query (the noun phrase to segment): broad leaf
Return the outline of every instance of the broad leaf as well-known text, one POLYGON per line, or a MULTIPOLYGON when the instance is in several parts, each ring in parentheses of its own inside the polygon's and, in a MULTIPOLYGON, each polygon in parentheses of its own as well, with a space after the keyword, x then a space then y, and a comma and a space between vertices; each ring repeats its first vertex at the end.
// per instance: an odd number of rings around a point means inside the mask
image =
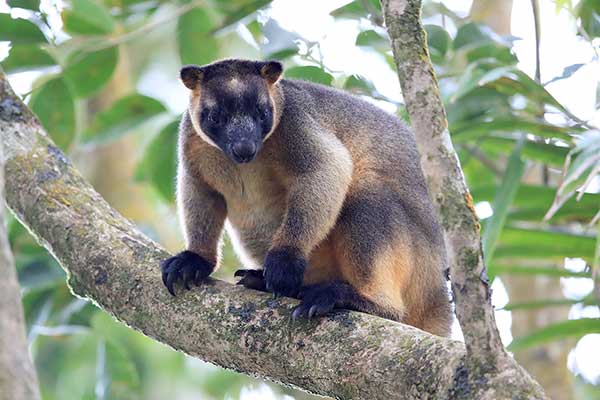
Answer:
POLYGON ((56 65, 56 61, 47 52, 36 45, 15 45, 12 46, 8 57, 2 61, 2 66, 6 73, 12 73, 52 66, 56 65))
POLYGON ((368 30, 360 32, 357 36, 356 41, 356 46, 363 46, 376 49, 385 50, 389 49, 390 45, 389 40, 385 35, 374 30, 368 30))
POLYGON ((73 141, 75 134, 76 125, 74 100, 69 88, 63 79, 56 78, 45 83, 32 94, 32 98, 29 102, 29 106, 38 117, 40 121, 55 143, 64 150, 68 150, 69 146, 73 141))
POLYGON ((10 7, 13 8, 18 8, 29 9, 34 11, 38 11, 39 9, 40 1, 38 0, 8 0, 7 2, 10 7))
POLYGON ((326 85, 331 85, 333 80, 333 76, 325 71, 319 67, 315 66, 299 66, 290 68, 285 71, 285 77, 295 79, 305 80, 326 85))
POLYGON ((376 92, 375 85, 374 87, 373 83, 364 77, 359 75, 351 75, 345 80, 343 88, 346 90, 356 93, 362 94, 371 95, 376 92))
POLYGON ((154 117, 166 111, 164 105, 155 99, 150 97, 138 94, 132 94, 115 101, 108 109, 97 114, 89 129, 84 132, 83 141, 87 143, 103 143, 117 139, 130 132, 136 127, 154 117))
POLYGON ((254 0, 234 1, 229 0, 225 1, 218 1, 216 4, 217 9, 226 16, 223 22, 221 23, 220 28, 224 28, 233 25, 246 17, 254 13, 271 2, 271 0, 254 0))
POLYGON ((591 38, 600 37, 600 1, 596 0, 581 0, 578 6, 577 13, 581 21, 581 25, 583 29, 591 38))
POLYGON ((452 46, 456 49, 462 48, 461 47, 485 41, 492 41, 491 37, 484 31, 481 26, 475 23, 468 23, 463 25, 459 28, 457 32, 452 46))
POLYGON ((9 41, 13 44, 26 44, 46 42, 45 36, 35 24, 25 19, 17 18, 13 19, 10 14, 0 13, 0 41, 9 41))
POLYGON ((66 9, 62 13, 62 17, 64 25, 64 29, 68 32, 83 35, 101 35, 111 33, 115 27, 115 21, 106 8, 99 2, 91 0, 71 0, 71 7, 66 9))
POLYGON ((79 52, 74 54, 67 59, 67 65, 64 71, 64 75, 75 94, 79 97, 86 97, 92 95, 103 87, 110 79, 117 65, 118 59, 118 51, 117 47, 108 47, 110 48, 91 53, 79 52))
POLYGON ((347 18, 351 19, 364 18, 369 15, 373 15, 377 17, 381 16, 381 5, 379 0, 355 0, 337 9, 333 10, 330 14, 331 15, 338 18, 347 18))
POLYGON ((177 40, 180 57, 182 64, 205 64, 214 61, 219 56, 219 47, 216 40, 210 32, 215 28, 214 23, 205 9, 201 8, 196 8, 179 17, 177 24, 177 40))
POLYGON ((155 138, 150 143, 146 149, 143 157, 136 169, 136 180, 141 180, 149 182, 155 187, 160 195, 168 202, 174 202, 176 167, 176 153, 179 121, 178 119, 165 126, 155 138))
POLYGON ((452 45, 452 40, 450 36, 445 29, 437 25, 425 25, 425 29, 427 33, 427 42, 431 58, 434 63, 442 63, 445 58, 446 54, 452 45))

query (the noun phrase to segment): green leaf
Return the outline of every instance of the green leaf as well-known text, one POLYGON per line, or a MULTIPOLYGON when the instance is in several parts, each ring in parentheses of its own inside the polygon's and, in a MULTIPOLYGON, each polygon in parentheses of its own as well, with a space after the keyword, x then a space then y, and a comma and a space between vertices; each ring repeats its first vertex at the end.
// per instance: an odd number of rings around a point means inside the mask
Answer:
POLYGON ((290 68, 285 71, 285 77, 287 78, 304 80, 326 85, 331 85, 333 80, 333 76, 325 71, 319 67, 315 66, 299 66, 290 68))
POLYGON ((491 37, 483 31, 479 25, 475 23, 467 23, 460 27, 458 30, 453 43, 453 48, 458 49, 464 46, 485 41, 492 41, 491 37))
POLYGON ((373 83, 364 77, 359 75, 350 75, 346 80, 343 87, 344 89, 352 92, 362 94, 371 95, 377 91, 373 83))
POLYGON ((360 32, 357 36, 355 45, 359 46, 363 46, 370 47, 378 49, 389 49, 390 45, 389 39, 384 35, 374 30, 368 30, 360 32))
POLYGON ((0 41, 9 41, 13 44, 26 44, 46 42, 46 38, 40 30, 35 24, 28 20, 19 18, 13 19, 10 14, 0 13, 0 41))
POLYGON ((56 61, 47 52, 36 45, 14 45, 10 50, 9 56, 2 61, 2 66, 6 73, 12 73, 52 66, 56 65, 56 61))
POLYGON ((246 17, 254 13, 271 2, 271 0, 260 0, 242 1, 244 2, 227 0, 225 1, 221 0, 216 3, 217 8, 222 14, 226 16, 224 20, 218 28, 224 28, 233 25, 246 17))
POLYGON ((106 49, 91 53, 79 52, 74 54, 68 58, 66 67, 64 71, 64 75, 77 97, 86 97, 92 95, 103 87, 110 79, 117 65, 118 59, 118 49, 115 47, 110 47, 106 49))
POLYGON ((592 297, 588 297, 581 299, 547 299, 516 303, 509 303, 500 309, 507 311, 527 310, 561 306, 571 306, 577 304, 582 304, 586 306, 595 305, 596 303, 592 297))
POLYGON ((531 100, 537 104, 545 104, 553 106, 562 111, 565 111, 564 107, 541 85, 514 66, 496 65, 485 60, 469 65, 460 80, 458 90, 451 96, 450 101, 454 102, 477 88, 485 86, 493 89, 507 96, 511 96, 517 94, 521 95, 531 100))
POLYGON ((468 63, 472 63, 484 59, 493 59, 503 65, 513 65, 517 64, 518 60, 509 47, 503 45, 495 42, 482 42, 482 43, 469 46, 463 49, 468 63))
MULTIPOLYGON (((555 188, 545 186, 525 185, 521 184, 518 190, 509 214, 510 220, 529 220, 538 222, 542 221, 549 207, 552 203, 555 197, 556 192, 555 188)), ((597 212, 600 201, 600 194, 588 193, 578 202, 573 198, 566 202, 553 217, 552 220, 557 222, 562 221, 572 221, 589 222, 597 212)), ((492 201, 496 192, 496 186, 487 184, 485 185, 471 185, 471 192, 475 202, 484 201, 492 201)))
POLYGON ((176 154, 179 120, 177 120, 165 126, 155 138, 149 144, 145 151, 142 159, 137 166, 135 176, 136 180, 146 181, 152 184, 165 201, 170 202, 174 202, 176 168, 177 169, 176 154))
POLYGON ((215 27, 214 23, 205 9, 201 8, 196 8, 179 17, 177 24, 177 40, 180 57, 182 64, 205 64, 214 61, 219 56, 219 47, 217 41, 210 33, 215 27))
POLYGON ((587 189, 592 182, 594 178, 600 174, 600 130, 593 130, 574 138, 575 146, 569 153, 565 161, 565 165, 563 168, 563 178, 560 183, 554 200, 552 205, 548 211, 546 218, 550 218, 568 199, 575 195, 576 191, 581 190, 576 199, 581 199, 587 189))
POLYGON ((571 141, 572 137, 571 133, 580 133, 582 129, 571 127, 563 127, 550 124, 543 121, 538 121, 528 120, 521 116, 499 116, 491 120, 483 119, 467 120, 450 126, 453 142, 458 143, 468 141, 492 134, 502 132, 521 132, 549 139, 561 139, 567 141, 571 141))
POLYGON ((509 258, 520 258, 549 259, 560 261, 565 257, 582 258, 586 260, 592 260, 595 248, 595 237, 587 235, 568 233, 556 230, 546 229, 532 229, 518 228, 510 226, 503 229, 495 252, 496 258, 506 257, 509 258))
POLYGON ((583 29, 592 39, 596 37, 600 37, 600 1, 596 0, 581 0, 578 6, 577 13, 581 21, 581 26, 583 29))
POLYGON ((486 223, 482 240, 483 250, 486 264, 492 261, 497 241, 503 228, 511 205, 515 197, 525 168, 525 164, 521 158, 521 151, 525 140, 519 140, 509 158, 502 182, 496 193, 493 205, 494 214, 490 217, 486 223))
POLYGON ((562 277, 591 278, 591 272, 576 272, 560 267, 539 267, 521 266, 492 264, 494 263, 488 265, 488 272, 494 273, 494 276, 507 275, 517 275, 536 276, 541 275, 541 276, 561 278, 562 277))
POLYGON ((427 42, 430 53, 432 60, 436 63, 442 63, 449 49, 452 45, 452 40, 450 36, 446 30, 441 27, 437 25, 425 25, 425 29, 427 33, 427 42))
POLYGON ((370 0, 366 1, 362 0, 355 0, 343 6, 332 11, 330 14, 331 15, 337 18, 341 18, 356 19, 368 17, 369 15, 373 14, 377 17, 381 17, 381 5, 379 0, 370 0), (366 4, 367 8, 364 8, 366 4))
POLYGON ((160 114, 166 111, 164 105, 155 99, 139 94, 132 94, 115 101, 108 109, 97 114, 89 129, 84 132, 83 139, 84 143, 104 143, 115 140, 130 132, 135 128, 151 118, 160 114))
POLYGON ((38 11, 39 9, 40 1, 38 0, 8 0, 7 2, 10 7, 13 8, 18 8, 29 9, 34 11, 38 11))
POLYGON ((513 351, 545 343, 556 340, 573 337, 578 338, 590 333, 600 333, 600 318, 580 318, 582 319, 570 320, 550 325, 543 328, 526 336, 518 337, 508 346, 508 350, 513 351))
POLYGON ((115 21, 106 8, 99 2, 91 0, 71 0, 71 9, 65 9, 62 13, 62 17, 65 31, 76 34, 85 35, 102 35, 111 33, 115 27, 115 21))
POLYGON ((294 56, 298 54, 298 48, 299 47, 295 46, 294 47, 290 47, 280 50, 274 52, 266 55, 265 59, 274 60, 284 60, 290 57, 294 56))
POLYGON ((47 82, 34 92, 29 102, 29 106, 38 117, 40 121, 49 134, 53 141, 63 150, 67 151, 74 138, 76 126, 74 99, 68 87, 62 78, 56 78, 47 82))
MULTIPOLYGON (((559 167, 563 165, 563 162, 568 153, 569 148, 565 147, 561 147, 551 144, 539 142, 527 141, 524 146, 523 151, 523 157, 538 162, 559 167)), ((516 139, 504 137, 486 136, 481 142, 480 147, 488 152, 492 154, 508 154, 513 150, 516 139)))

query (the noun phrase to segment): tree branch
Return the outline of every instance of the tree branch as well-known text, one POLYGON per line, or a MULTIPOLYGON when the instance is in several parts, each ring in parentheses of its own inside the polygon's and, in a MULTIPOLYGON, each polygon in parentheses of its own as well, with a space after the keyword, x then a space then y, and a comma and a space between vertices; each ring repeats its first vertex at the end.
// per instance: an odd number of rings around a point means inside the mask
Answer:
POLYGON ((25 322, 22 309, 20 289, 5 227, 4 210, 4 204, 3 144, 0 140, 0 272, 3 276, 0 280, 0 400, 35 400, 40 398, 36 373, 34 366, 30 358, 25 330, 25 322))
POLYGON ((503 371, 511 361, 504 349, 496 326, 480 240, 480 225, 474 209, 472 199, 465 182, 463 174, 447 128, 446 114, 439 93, 439 89, 427 48, 426 35, 421 22, 421 0, 382 0, 386 25, 388 29, 402 90, 415 135, 427 183, 443 226, 449 255, 451 280, 457 316, 464 334, 467 352, 467 366, 469 370, 469 380, 474 383, 478 375, 503 371))

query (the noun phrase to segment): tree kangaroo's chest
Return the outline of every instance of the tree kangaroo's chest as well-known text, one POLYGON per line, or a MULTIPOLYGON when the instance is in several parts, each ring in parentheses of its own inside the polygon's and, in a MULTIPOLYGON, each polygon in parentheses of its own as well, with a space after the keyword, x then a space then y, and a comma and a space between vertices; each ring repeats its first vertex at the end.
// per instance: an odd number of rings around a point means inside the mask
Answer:
POLYGON ((236 248, 241 250, 255 262, 260 265, 271 244, 272 238, 281 224, 285 211, 287 191, 270 167, 259 162, 252 162, 247 164, 235 165, 228 165, 219 171, 209 183, 224 196, 227 206, 227 219, 234 230, 233 234, 234 244, 241 245, 244 249, 236 248))

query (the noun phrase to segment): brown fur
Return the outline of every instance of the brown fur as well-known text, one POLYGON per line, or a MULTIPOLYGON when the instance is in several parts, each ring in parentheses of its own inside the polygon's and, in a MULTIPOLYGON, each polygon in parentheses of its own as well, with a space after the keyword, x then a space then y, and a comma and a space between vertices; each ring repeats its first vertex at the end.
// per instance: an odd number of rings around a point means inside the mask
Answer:
MULTIPOLYGON (((178 201, 189 249, 211 260, 218 259, 218 242, 225 218, 229 220, 237 246, 251 264, 260 266, 270 249, 293 247, 309 260, 304 276, 304 284, 341 280, 348 283, 371 305, 354 308, 404 322, 438 335, 448 335, 452 316, 443 271, 447 264, 442 234, 429 199, 412 134, 398 119, 361 100, 339 91, 303 82, 280 80, 276 76, 264 79, 264 89, 275 108, 275 123, 255 160, 246 164, 235 164, 220 149, 209 143, 191 120, 198 114, 203 96, 217 96, 219 92, 207 94, 201 84, 191 92, 189 112, 185 113, 181 125, 179 153, 178 201)), ((236 74, 235 65, 225 73, 243 83, 250 78, 243 73, 236 74)), ((236 90, 233 85, 224 90, 236 90)))

